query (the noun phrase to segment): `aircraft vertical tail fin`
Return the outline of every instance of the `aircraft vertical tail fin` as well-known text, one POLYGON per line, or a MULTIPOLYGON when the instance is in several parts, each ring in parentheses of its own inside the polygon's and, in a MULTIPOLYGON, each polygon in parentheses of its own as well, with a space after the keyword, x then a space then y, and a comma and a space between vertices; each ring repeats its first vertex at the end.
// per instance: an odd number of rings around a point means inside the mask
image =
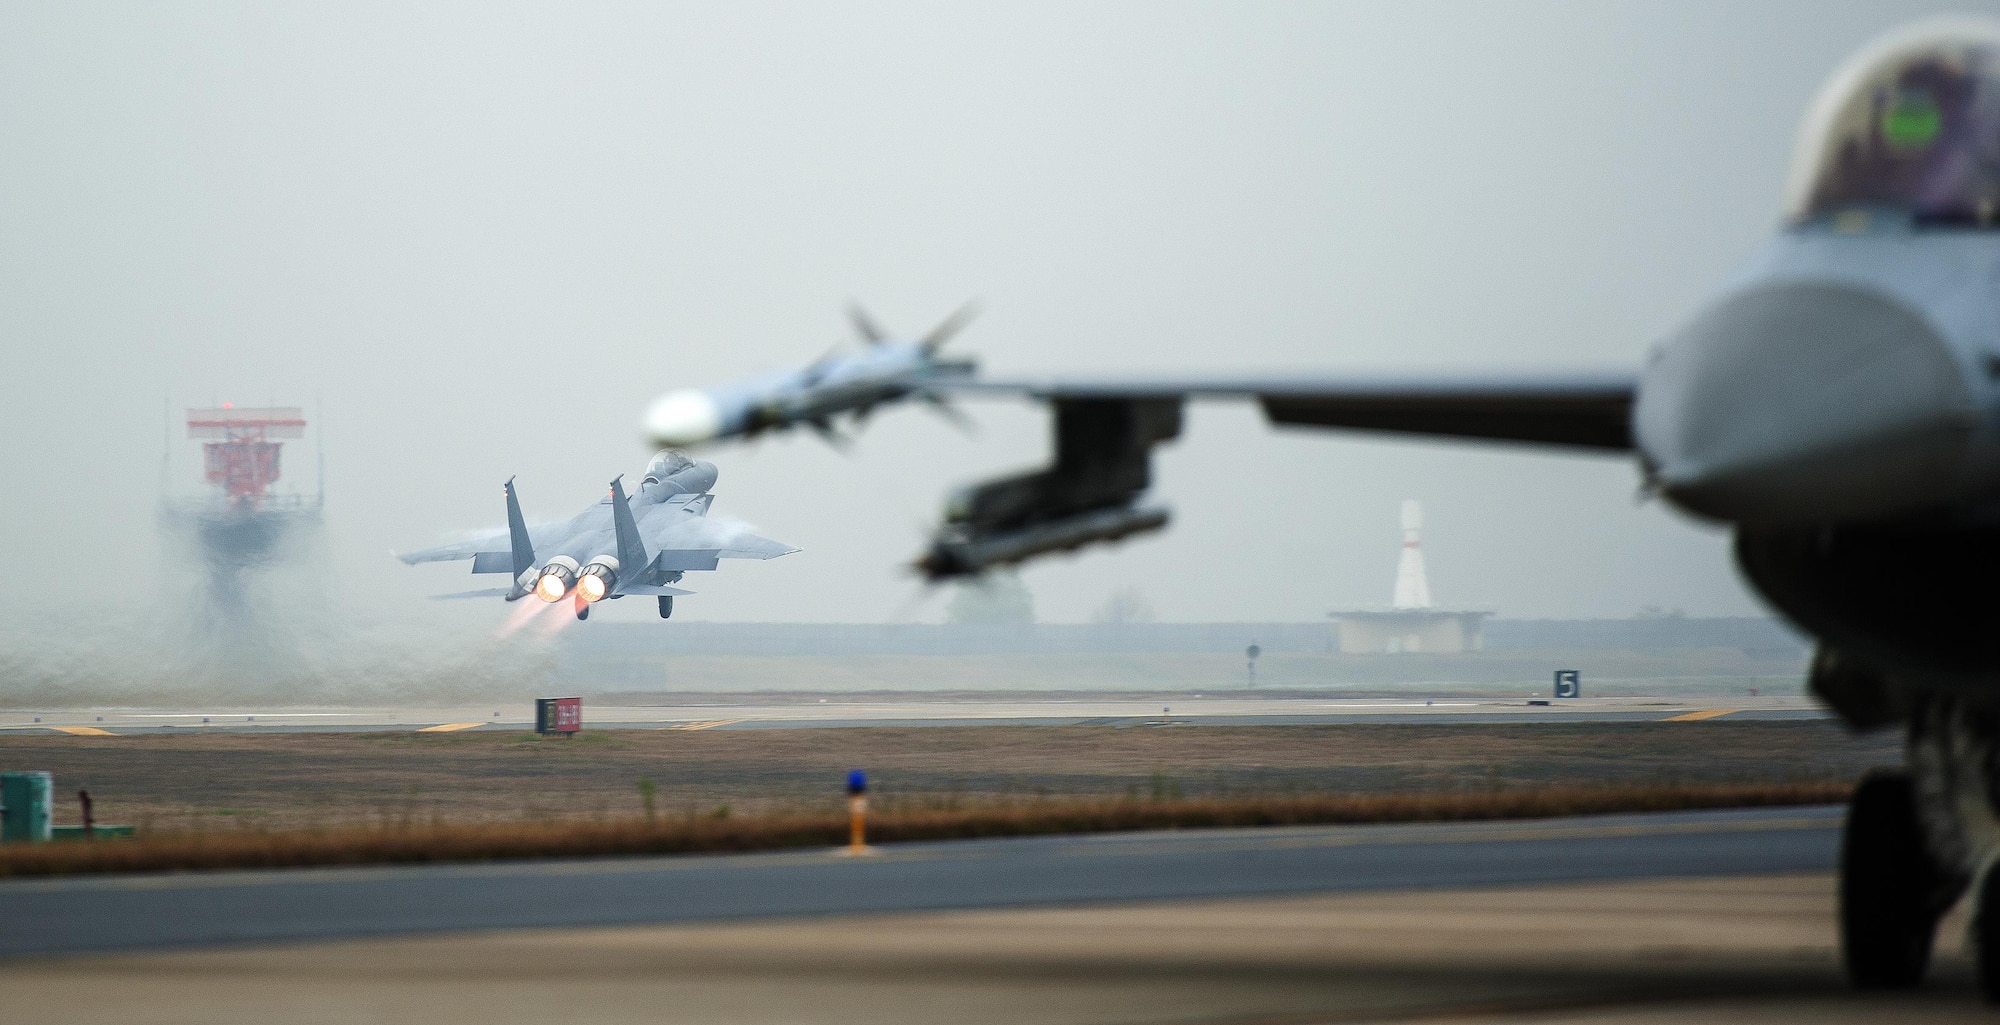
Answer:
POLYGON ((534 566, 535 559, 531 538, 528 532, 511 476, 504 486, 512 559, 512 570, 517 581, 534 566))
POLYGON ((620 580, 641 583, 650 563, 626 494, 622 489, 622 477, 613 479, 610 483, 616 552, 620 567, 620 580))

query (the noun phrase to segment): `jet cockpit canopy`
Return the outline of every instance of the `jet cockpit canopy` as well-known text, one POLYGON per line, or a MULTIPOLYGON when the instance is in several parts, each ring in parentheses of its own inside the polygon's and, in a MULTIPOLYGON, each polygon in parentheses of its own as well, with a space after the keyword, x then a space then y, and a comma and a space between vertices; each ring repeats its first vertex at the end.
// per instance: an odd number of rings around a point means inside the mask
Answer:
POLYGON ((656 484, 677 472, 693 465, 693 460, 680 452, 672 450, 662 450, 653 457, 646 468, 643 480, 644 485, 656 484))
POLYGON ((1884 208, 1905 212, 1920 223, 1990 226, 2000 219, 2000 21, 1957 18, 1922 22, 1884 37, 1855 56, 1823 86, 1804 124, 1795 157, 1786 213, 1794 223, 1845 213, 1884 208))

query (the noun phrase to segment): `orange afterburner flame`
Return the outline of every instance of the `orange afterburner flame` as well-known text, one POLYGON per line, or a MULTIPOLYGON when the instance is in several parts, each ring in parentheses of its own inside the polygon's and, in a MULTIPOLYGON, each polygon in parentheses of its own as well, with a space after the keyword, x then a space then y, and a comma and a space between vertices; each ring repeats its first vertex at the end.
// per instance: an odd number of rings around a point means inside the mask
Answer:
POLYGON ((606 594, 606 583, 603 577, 596 573, 587 573, 578 580, 577 588, 579 595, 587 602, 594 603, 604 598, 606 594))
POLYGON ((535 589, 536 595, 544 601, 550 603, 557 602, 563 598, 568 589, 558 574, 551 573, 545 573, 538 579, 535 589))

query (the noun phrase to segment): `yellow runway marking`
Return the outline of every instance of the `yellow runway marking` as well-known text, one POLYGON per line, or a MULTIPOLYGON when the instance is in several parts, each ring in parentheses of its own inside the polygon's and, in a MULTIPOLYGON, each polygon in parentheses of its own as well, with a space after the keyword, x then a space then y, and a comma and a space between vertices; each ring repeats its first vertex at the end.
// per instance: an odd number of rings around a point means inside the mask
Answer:
POLYGON ((485 724, 481 722, 471 722, 469 723, 458 723, 442 724, 421 728, 416 732, 454 732, 474 728, 485 724))
POLYGON ((1684 722, 1703 721, 1728 715, 1741 710, 1735 709, 1719 709, 1692 712, 1670 717, 1659 721, 1666 722, 1684 722))
POLYGON ((743 721, 742 718, 705 721, 697 721, 673 725, 665 728, 666 730, 686 731, 710 729, 743 721))
POLYGON ((98 728, 86 726, 54 726, 50 728, 69 735, 76 736, 118 736, 112 732, 98 728))

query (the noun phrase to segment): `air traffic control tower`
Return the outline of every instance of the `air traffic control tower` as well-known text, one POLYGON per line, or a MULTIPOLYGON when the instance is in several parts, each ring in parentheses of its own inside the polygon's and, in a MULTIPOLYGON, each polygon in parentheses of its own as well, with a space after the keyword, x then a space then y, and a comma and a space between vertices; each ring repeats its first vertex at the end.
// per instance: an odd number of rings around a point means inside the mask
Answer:
POLYGON ((1482 648, 1482 623, 1493 613, 1486 611, 1454 611, 1437 609, 1432 602, 1421 545, 1422 511, 1419 501, 1405 500, 1401 510, 1402 545, 1392 605, 1387 609, 1332 612, 1340 651, 1349 654, 1381 654, 1472 651, 1482 648))
POLYGON ((300 407, 237 408, 227 404, 220 407, 186 410, 187 438, 203 441, 203 478, 209 489, 201 498, 177 499, 162 495, 161 523, 166 530, 192 542, 209 572, 211 602, 227 609, 240 601, 240 578, 243 571, 280 562, 295 554, 300 542, 319 526, 323 509, 323 489, 313 496, 277 493, 274 488, 281 475, 282 441, 302 438, 307 424, 300 407))

